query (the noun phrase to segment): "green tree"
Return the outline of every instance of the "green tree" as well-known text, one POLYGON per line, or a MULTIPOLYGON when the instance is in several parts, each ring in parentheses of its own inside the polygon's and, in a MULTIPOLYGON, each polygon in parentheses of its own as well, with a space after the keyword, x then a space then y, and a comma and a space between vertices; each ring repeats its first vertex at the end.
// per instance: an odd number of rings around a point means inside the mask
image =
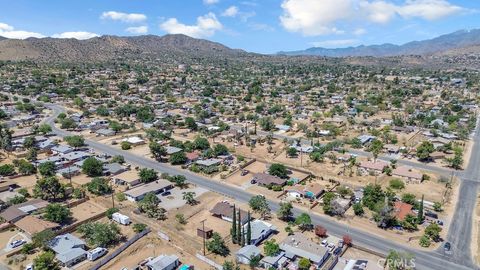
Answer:
POLYGON ((94 177, 90 182, 86 184, 87 188, 88 191, 96 195, 101 195, 108 194, 112 192, 112 189, 110 185, 108 180, 102 177, 94 177))
POLYGON ((277 217, 282 220, 287 221, 291 220, 291 219, 293 216, 292 210, 293 208, 292 204, 289 202, 281 202, 280 205, 280 207, 277 213, 277 217))
POLYGON ((291 147, 287 149, 287 155, 290 157, 296 157, 297 155, 297 149, 293 147, 291 147))
POLYGON ((46 249, 48 248, 48 244, 56 235, 52 230, 49 229, 33 234, 32 238, 32 242, 35 246, 36 247, 44 249, 46 249))
POLYGON ((368 146, 368 151, 371 152, 374 157, 374 159, 377 159, 379 154, 380 154, 383 149, 384 145, 383 144, 380 140, 376 139, 374 139, 371 143, 369 147, 368 146))
POLYGON ((3 176, 9 176, 15 174, 15 168, 13 164, 5 164, 0 166, 0 175, 3 176))
POLYGON ((280 252, 280 248, 278 244, 275 239, 271 239, 264 242, 264 252, 266 256, 275 256, 279 254, 280 252))
POLYGON ((36 173, 36 167, 31 163, 23 159, 19 161, 17 166, 18 168, 18 172, 23 175, 30 175, 36 173))
POLYGON ((214 146, 213 151, 215 157, 216 157, 220 155, 227 155, 229 153, 228 148, 224 145, 222 144, 218 144, 214 146))
POLYGON ((113 156, 110 162, 112 163, 116 163, 123 164, 125 163, 125 158, 121 155, 116 155, 114 156, 113 156))
POLYGON ((424 235, 419 239, 419 242, 420 246, 427 248, 428 247, 431 245, 431 241, 428 236, 424 235))
POLYGON ((148 228, 147 225, 146 225, 142 223, 137 223, 133 225, 133 229, 135 233, 139 233, 144 231, 148 228))
POLYGON ((309 259, 305 258, 301 258, 298 263, 299 270, 309 270, 311 266, 311 263, 309 259))
POLYGON ((187 158, 184 152, 183 151, 175 153, 170 156, 169 161, 172 165, 179 165, 184 164, 187 160, 187 158))
POLYGON ((275 176, 282 178, 287 178, 288 176, 288 171, 285 165, 278 163, 273 163, 269 168, 269 174, 275 176))
POLYGON ((411 263, 414 258, 411 254, 399 252, 392 250, 391 249, 386 258, 386 263, 388 267, 389 270, 399 270, 414 269, 409 266, 413 266, 411 263))
POLYGON ((52 161, 49 161, 39 164, 38 169, 41 175, 44 177, 54 176, 56 173, 56 166, 54 162, 52 161))
POLYGON ((432 223, 426 227, 424 232, 426 236, 435 241, 437 241, 440 237, 440 233, 442 230, 442 229, 439 225, 435 223, 432 223))
POLYGON ((88 158, 84 160, 82 167, 82 172, 91 177, 95 177, 100 176, 103 174, 103 163, 99 160, 98 160, 94 157, 88 157, 88 158))
POLYGON ((149 148, 151 153, 154 157, 157 160, 161 160, 163 156, 167 155, 167 152, 165 148, 160 144, 156 142, 152 141, 151 143, 150 141, 149 148))
POLYGON ((183 175, 176 175, 171 177, 170 176, 170 181, 175 183, 175 186, 182 188, 187 186, 187 178, 183 175))
POLYGON ((418 159, 423 160, 427 160, 430 158, 430 154, 434 152, 435 150, 434 145, 429 141, 423 141, 420 146, 417 147, 416 152, 418 159))
POLYGON ((227 256, 230 252, 224 241, 220 235, 216 232, 214 232, 210 241, 208 241, 206 246, 208 251, 223 256, 227 256))
POLYGON ((198 203, 196 199, 195 200, 196 193, 194 192, 190 191, 188 192, 183 192, 183 200, 185 200, 188 205, 194 205, 198 203))
POLYGON ((304 213, 301 213, 295 220, 295 224, 298 225, 301 230, 307 230, 311 228, 312 226, 312 222, 311 218, 308 214, 304 213))
POLYGON ((106 210, 106 216, 110 219, 112 219, 114 213, 120 212, 119 211, 119 209, 115 207, 112 207, 106 210))
POLYGON ((121 144, 121 149, 124 150, 128 150, 132 148, 132 144, 130 142, 126 141, 122 141, 121 144))
POLYGON ((60 265, 56 262, 54 253, 50 251, 45 251, 47 252, 44 252, 38 256, 33 260, 33 268, 37 270, 59 270, 61 269, 60 265))
POLYGON ((160 220, 162 220, 166 219, 166 211, 165 209, 160 207, 159 205, 160 201, 157 196, 153 193, 148 193, 142 200, 138 202, 138 206, 141 212, 146 213, 149 218, 154 218, 160 220))
POLYGON ((210 148, 210 145, 207 139, 199 136, 197 136, 193 142, 193 148, 199 150, 205 150, 210 148))
POLYGON ((264 218, 269 214, 271 210, 265 197, 261 195, 257 195, 252 197, 251 198, 249 201, 249 205, 251 209, 255 212, 259 214, 264 218))
POLYGON ((264 117, 259 120, 259 124, 261 128, 265 131, 271 131, 275 129, 275 125, 274 121, 272 117, 264 117))
POLYGON ((80 225, 78 228, 78 230, 87 241, 88 244, 94 247, 107 247, 116 243, 121 239, 121 234, 120 229, 117 224, 113 223, 90 222, 80 225))
POLYGON ((354 214, 358 216, 362 216, 364 214, 364 210, 362 204, 360 203, 357 203, 353 204, 353 206, 354 214))
POLYGON ((53 222, 60 223, 58 224, 63 224, 69 220, 70 220, 72 214, 69 208, 66 207, 58 203, 53 203, 48 205, 45 209, 45 212, 43 216, 46 220, 53 222))
POLYGON ((185 124, 189 129, 193 131, 196 130, 197 130, 198 127, 195 120, 193 119, 195 118, 190 117, 186 117, 185 120, 185 124))
POLYGON ((141 182, 143 183, 147 183, 155 181, 159 179, 158 174, 154 169, 142 168, 139 172, 138 174, 141 182))
POLYGON ((439 202, 434 202, 433 207, 434 211, 439 212, 443 211, 442 208, 442 204, 439 202))
POLYGON ((424 197, 422 194, 422 199, 420 205, 418 209, 417 221, 419 224, 423 223, 424 219, 424 212, 423 214, 424 208, 424 197))
POLYGON ((73 136, 68 136, 64 137, 64 141, 67 142, 68 145, 75 148, 81 147, 85 145, 85 142, 83 137, 79 135, 71 135, 73 136))
POLYGON ((237 242, 238 244, 237 233, 237 220, 236 207, 237 206, 233 205, 232 220, 232 227, 230 231, 232 239, 232 243, 236 244, 237 242))
POLYGON ((55 177, 51 176, 53 177, 46 177, 39 180, 36 183, 33 190, 34 197, 35 197, 50 201, 56 201, 59 199, 63 199, 65 196, 65 191, 63 185, 60 184, 59 180, 55 177))

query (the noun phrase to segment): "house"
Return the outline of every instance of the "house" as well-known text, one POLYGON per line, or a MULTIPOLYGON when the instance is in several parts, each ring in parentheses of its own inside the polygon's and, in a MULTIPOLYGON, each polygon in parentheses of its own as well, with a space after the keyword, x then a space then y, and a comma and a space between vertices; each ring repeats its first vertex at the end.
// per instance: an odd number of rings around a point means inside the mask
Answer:
POLYGON ((57 170, 56 173, 57 175, 62 177, 65 178, 70 178, 77 175, 80 175, 81 171, 80 167, 76 166, 68 166, 68 167, 57 170))
POLYGON ((191 152, 188 152, 185 154, 187 158, 188 161, 193 162, 197 161, 200 155, 199 152, 195 151, 191 152))
MULTIPOLYGON (((231 204, 226 201, 224 201, 217 203, 210 211, 210 213, 214 216, 222 219, 229 222, 233 222, 233 211, 234 205, 231 204)), ((248 220, 248 213, 245 211, 240 209, 240 213, 242 221, 242 225, 244 225, 248 220)), ((239 211, 238 207, 236 210, 239 211)))
POLYGON ((413 206, 409 204, 400 201, 396 201, 394 205, 394 209, 393 210, 395 218, 399 221, 403 221, 406 217, 408 215, 414 215, 414 214, 412 210, 413 206))
POLYGON ((134 136, 130 137, 122 139, 122 142, 127 142, 134 146, 142 145, 146 143, 145 140, 137 136, 134 136))
POLYGON ((11 206, 3 211, 0 215, 4 220, 12 224, 24 217, 35 211, 40 210, 44 208, 48 205, 48 202, 40 199, 32 199, 32 200, 19 204, 11 206))
POLYGON ((140 178, 137 171, 132 170, 128 170, 112 177, 113 183, 117 185, 125 185, 131 187, 133 187, 141 183, 140 178))
POLYGON ((181 152, 184 150, 182 149, 177 147, 171 146, 166 146, 165 148, 167 155, 171 155, 176 153, 181 152))
POLYGON ((103 128, 96 130, 95 133, 96 134, 99 136, 104 136, 106 137, 115 135, 117 133, 114 130, 110 129, 104 129, 103 128))
POLYGON ((161 179, 144 185, 142 185, 124 192, 128 200, 134 202, 142 200, 145 196, 146 194, 151 193, 157 194, 162 193, 173 188, 172 183, 166 180, 161 179))
POLYGON ((274 256, 267 256, 263 258, 260 262, 260 266, 261 266, 265 269, 272 269, 270 268, 277 269, 282 269, 287 265, 288 261, 288 260, 285 256, 285 252, 281 251, 278 255, 274 256))
POLYGON ((387 150, 388 153, 393 154, 398 154, 400 150, 400 147, 396 145, 390 144, 386 144, 385 146, 384 144, 384 149, 387 150))
POLYGON ((374 162, 368 161, 362 161, 359 166, 358 166, 361 171, 365 173, 372 173, 377 174, 382 172, 385 167, 389 166, 389 163, 382 161, 378 160, 374 162))
POLYGON ((220 159, 211 158, 209 159, 202 160, 198 160, 194 163, 201 167, 206 168, 217 166, 221 164, 222 160, 220 159))
POLYGON ((283 186, 286 184, 286 180, 284 179, 279 178, 279 177, 264 173, 256 173, 253 177, 251 181, 252 183, 256 183, 259 185, 263 186, 267 186, 274 185, 283 186))
POLYGON ((339 258, 337 263, 333 269, 331 270, 383 270, 384 268, 374 263, 368 264, 368 260, 358 259, 349 259, 339 258))
MULTIPOLYGON (((251 240, 250 245, 258 245, 263 241, 269 237, 269 236, 277 231, 277 228, 273 225, 264 221, 260 220, 255 220, 250 222, 251 236, 251 240)), ((244 232, 246 232, 247 231, 248 223, 243 226, 244 228, 244 232)))
POLYGON ((117 175, 119 174, 127 171, 128 170, 121 165, 122 164, 117 163, 113 162, 115 163, 107 163, 103 165, 103 174, 109 176, 117 175))
POLYGON ((250 264, 250 262, 251 258, 262 255, 260 250, 257 246, 253 245, 247 245, 243 247, 236 252, 236 260, 238 263, 245 264, 250 264))
POLYGON ((298 258, 304 258, 309 259, 315 266, 319 267, 327 260, 330 255, 328 248, 312 241, 301 233, 297 232, 292 235, 286 237, 279 245, 281 250, 285 251, 285 255, 289 260, 294 261, 298 258))
POLYGON ((357 137, 359 139, 361 144, 364 145, 371 142, 372 141, 376 138, 375 136, 367 135, 361 135, 357 137))
POLYGON ((392 175, 396 176, 401 177, 407 180, 407 183, 411 183, 411 182, 415 183, 419 183, 422 181, 423 175, 420 173, 413 171, 414 170, 410 167, 404 166, 399 166, 392 171, 392 175))
POLYGON ((294 198, 302 198, 315 199, 319 197, 324 191, 323 186, 317 183, 311 183, 313 184, 303 185, 297 185, 288 187, 288 185, 285 189, 285 192, 286 190, 288 196, 294 198))
POLYGON ((73 151, 75 152, 70 152, 62 156, 68 162, 73 163, 81 161, 90 157, 90 154, 86 152, 82 151, 73 151))
POLYGON ((86 259, 87 255, 86 247, 85 242, 73 235, 69 233, 57 236, 48 242, 47 246, 51 249, 56 253, 56 259, 60 262, 62 266, 70 267, 86 259))
POLYGON ((150 270, 171 270, 178 269, 176 268, 180 265, 179 258, 175 255, 161 255, 152 259, 148 262, 146 264, 147 269, 150 270))
POLYGON ((74 151, 75 150, 71 147, 64 145, 57 145, 53 147, 52 146, 51 150, 53 153, 60 154, 67 154, 74 151))
POLYGON ((331 205, 334 210, 335 208, 336 214, 341 215, 342 215, 347 211, 351 204, 351 200, 342 198, 340 197, 336 197, 331 201, 331 205))

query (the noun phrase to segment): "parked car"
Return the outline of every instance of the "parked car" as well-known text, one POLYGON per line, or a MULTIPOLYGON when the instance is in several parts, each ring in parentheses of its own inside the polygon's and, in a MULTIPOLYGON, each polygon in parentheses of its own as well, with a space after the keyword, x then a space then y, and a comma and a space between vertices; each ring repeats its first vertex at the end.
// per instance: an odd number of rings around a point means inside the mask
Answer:
POLYGON ((242 170, 241 175, 242 176, 244 176, 248 174, 250 172, 247 170, 242 170))
POLYGON ((444 250, 446 251, 450 251, 451 250, 451 246, 450 242, 446 242, 444 245, 444 250))
POLYGON ((33 264, 28 264, 27 266, 26 264, 25 270, 33 270, 34 269, 33 264))
POLYGON ((15 248, 20 246, 26 243, 26 241, 22 239, 23 240, 16 240, 9 243, 11 244, 9 244, 11 248, 15 248))
POLYGON ((163 196, 167 196, 172 194, 171 193, 170 191, 166 191, 160 194, 163 196))

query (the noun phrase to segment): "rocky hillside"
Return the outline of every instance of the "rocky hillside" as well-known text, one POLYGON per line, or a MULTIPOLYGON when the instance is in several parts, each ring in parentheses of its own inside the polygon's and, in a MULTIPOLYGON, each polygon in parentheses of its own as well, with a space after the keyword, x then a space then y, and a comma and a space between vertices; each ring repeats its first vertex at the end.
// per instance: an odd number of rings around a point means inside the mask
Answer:
POLYGON ((329 49, 325 48, 315 47, 299 51, 283 52, 279 52, 279 54, 286 55, 311 55, 335 57, 362 56, 371 56, 380 57, 406 55, 427 55, 439 53, 446 51, 461 49, 462 48, 480 45, 480 29, 475 30, 464 30, 445 35, 440 36, 436 38, 428 40, 411 42, 401 45, 386 44, 365 46, 363 45, 355 47, 329 49))
POLYGON ((166 55, 185 54, 195 57, 207 57, 214 56, 218 57, 235 56, 242 56, 248 54, 244 51, 231 49, 221 44, 201 39, 196 39, 183 35, 170 35, 160 36, 148 35, 146 36, 127 37, 107 36, 97 37, 86 40, 46 38, 31 38, 24 40, 0 39, 0 60, 26 60, 49 61, 102 61, 120 58, 137 58, 143 55, 151 57, 161 57, 166 55))

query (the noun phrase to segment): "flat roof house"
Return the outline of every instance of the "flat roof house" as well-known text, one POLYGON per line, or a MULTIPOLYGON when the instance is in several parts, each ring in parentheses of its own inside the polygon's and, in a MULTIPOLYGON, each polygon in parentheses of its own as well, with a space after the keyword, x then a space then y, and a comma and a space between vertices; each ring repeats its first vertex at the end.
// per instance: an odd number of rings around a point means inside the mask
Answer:
POLYGON ((296 232, 292 235, 288 236, 280 245, 281 250, 285 251, 285 256, 291 260, 291 261, 295 261, 296 258, 305 258, 310 260, 314 264, 318 267, 322 265, 326 261, 330 255, 328 248, 314 242, 313 242, 301 233, 296 232))
POLYGON ((67 233, 62 235, 57 236, 50 241, 47 245, 51 249, 56 253, 56 258, 62 265, 66 267, 70 267, 86 259, 87 253, 85 250, 86 246, 84 241, 71 234, 67 233))
POLYGON ((147 262, 146 266, 148 270, 171 270, 178 269, 176 268, 180 265, 179 258, 175 255, 161 255, 155 258, 154 258, 148 262, 147 262))
POLYGON ((396 176, 401 177, 407 180, 408 183, 412 182, 415 183, 420 183, 422 180, 423 175, 422 174, 415 171, 410 167, 405 166, 401 166, 396 168, 392 171, 392 175, 396 176))
POLYGON ((140 178, 137 171, 132 170, 128 170, 112 177, 114 184, 119 185, 126 185, 130 187, 133 187, 139 184, 140 184, 140 178))
POLYGON ((173 187, 172 183, 166 180, 161 179, 144 185, 142 185, 124 192, 128 200, 134 202, 142 200, 145 196, 146 194, 151 193, 157 194, 162 193, 168 190, 173 188, 173 187))
POLYGON ((208 167, 217 166, 221 164, 222 160, 221 159, 217 159, 211 158, 210 159, 202 160, 197 160, 195 163, 200 166, 203 167, 208 167))

